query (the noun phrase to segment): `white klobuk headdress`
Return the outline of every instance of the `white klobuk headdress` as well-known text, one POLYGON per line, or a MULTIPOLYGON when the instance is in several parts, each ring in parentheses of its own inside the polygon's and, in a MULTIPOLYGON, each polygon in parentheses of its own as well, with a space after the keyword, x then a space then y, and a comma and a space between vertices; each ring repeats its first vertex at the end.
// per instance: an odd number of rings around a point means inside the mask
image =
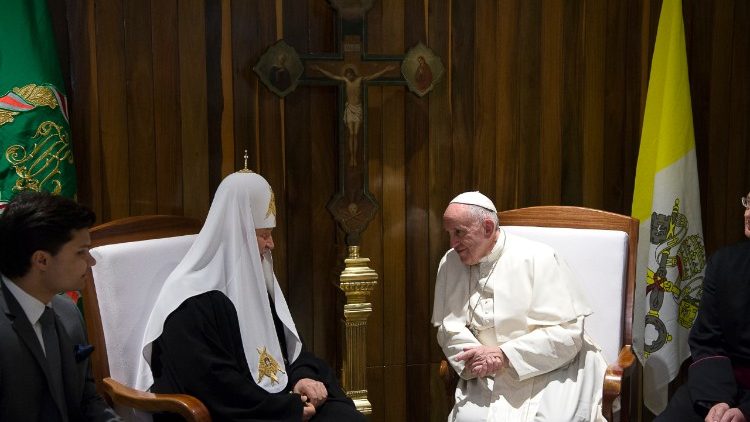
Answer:
POLYGON ((262 262, 255 234, 255 228, 270 228, 275 226, 275 208, 274 195, 268 182, 258 174, 246 170, 228 175, 219 185, 204 225, 187 254, 166 280, 150 316, 143 339, 143 350, 136 387, 145 390, 154 383, 150 365, 152 343, 163 333, 164 320, 188 298, 213 290, 221 291, 231 300, 237 310, 240 332, 246 359, 254 380, 261 388, 273 393, 282 391, 288 382, 287 373, 272 317, 269 295, 274 299, 275 309, 283 325, 289 361, 293 362, 300 354, 302 345, 287 305, 273 272, 270 252, 262 262))

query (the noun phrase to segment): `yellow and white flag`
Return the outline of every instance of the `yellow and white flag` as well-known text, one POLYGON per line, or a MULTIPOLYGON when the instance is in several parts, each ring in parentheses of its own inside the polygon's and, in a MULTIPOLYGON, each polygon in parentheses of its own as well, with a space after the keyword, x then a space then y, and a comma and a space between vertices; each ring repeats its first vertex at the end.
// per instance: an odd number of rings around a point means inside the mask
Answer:
POLYGON ((688 335, 696 316, 701 295, 705 263, 705 250, 702 231, 699 188, 681 0, 664 0, 659 21, 650 77, 638 160, 632 209, 632 215, 640 220, 633 330, 634 350, 644 366, 644 404, 657 415, 667 406, 667 384, 678 374, 681 363, 689 356, 688 335))

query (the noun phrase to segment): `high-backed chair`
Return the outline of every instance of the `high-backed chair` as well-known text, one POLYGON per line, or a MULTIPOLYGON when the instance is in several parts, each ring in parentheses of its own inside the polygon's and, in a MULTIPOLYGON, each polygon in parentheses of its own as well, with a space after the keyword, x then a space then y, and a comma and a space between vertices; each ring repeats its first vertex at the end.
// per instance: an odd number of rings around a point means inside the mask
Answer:
MULTIPOLYGON (((615 399, 620 398, 621 407, 618 418, 622 421, 628 420, 629 396, 627 389, 623 389, 623 377, 629 373, 636 358, 631 351, 632 339, 632 321, 635 263, 638 238, 638 220, 628 216, 588 208, 567 206, 539 206, 499 212, 499 217, 502 228, 510 233, 550 245, 567 262, 582 284, 594 313, 586 318, 585 330, 601 348, 609 365, 603 380, 603 413, 608 420, 612 422, 615 399)), ((458 376, 444 359, 440 367, 440 373, 446 384, 448 394, 451 401, 458 376)))
POLYGON ((142 333, 154 302, 163 283, 188 250, 196 233, 201 229, 201 223, 194 219, 172 216, 143 216, 121 219, 92 228, 92 255, 98 262, 88 274, 83 294, 84 312, 89 338, 95 348, 92 357, 92 371, 99 391, 113 403, 117 411, 128 420, 150 419, 150 412, 168 412, 180 414, 187 421, 211 421, 208 409, 193 396, 174 394, 154 394, 133 389, 142 333))

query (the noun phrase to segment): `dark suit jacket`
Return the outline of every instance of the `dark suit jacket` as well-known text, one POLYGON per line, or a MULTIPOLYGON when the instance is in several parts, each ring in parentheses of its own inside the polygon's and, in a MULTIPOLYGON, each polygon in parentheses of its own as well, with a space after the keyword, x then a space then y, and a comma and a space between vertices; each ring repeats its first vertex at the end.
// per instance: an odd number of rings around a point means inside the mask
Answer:
POLYGON ((750 366, 750 317, 747 312, 750 302, 750 241, 746 240, 741 243, 720 249, 709 260, 706 269, 700 306, 696 320, 690 332, 689 343, 694 362, 689 369, 688 387, 694 401, 713 403, 725 402, 734 407, 738 407, 746 417, 750 416, 750 389, 745 379, 745 385, 736 378, 735 369, 744 368, 746 373, 750 366))
POLYGON ((741 370, 750 368, 750 316, 747 311, 750 306, 750 240, 718 250, 707 262, 698 314, 690 332, 689 341, 693 362, 688 370, 688 381, 680 387, 670 400, 667 409, 654 420, 672 422, 703 421, 710 408, 717 403, 725 402, 731 407, 739 408, 747 419, 750 415, 750 389, 739 375, 741 370))
MULTIPOLYGON (((54 399, 50 393, 44 354, 32 326, 22 308, 0 279, 0 421, 39 421, 40 415, 41 403, 54 399)), ((96 393, 93 379, 90 372, 89 356, 77 359, 74 350, 75 345, 87 345, 87 341, 82 316, 74 304, 65 297, 57 296, 52 301, 55 314, 59 340, 61 344, 61 356, 63 379, 68 412, 63 419, 70 421, 109 421, 118 419, 102 398, 96 393)))

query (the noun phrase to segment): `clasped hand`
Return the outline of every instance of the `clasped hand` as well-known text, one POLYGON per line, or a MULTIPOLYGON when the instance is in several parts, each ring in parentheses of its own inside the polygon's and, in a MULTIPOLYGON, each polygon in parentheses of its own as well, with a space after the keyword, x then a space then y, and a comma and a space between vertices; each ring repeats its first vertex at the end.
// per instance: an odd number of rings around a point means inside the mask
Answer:
POLYGON ((726 403, 718 403, 711 408, 705 419, 706 422, 746 422, 746 419, 741 411, 737 408, 732 408, 726 403))
POLYGON ((466 368, 468 368, 474 376, 483 377, 490 375, 494 375, 497 371, 506 366, 507 362, 505 355, 499 347, 493 347, 482 345, 478 346, 465 347, 462 352, 455 356, 456 361, 466 361, 466 368))
POLYGON ((315 409, 321 406, 327 400, 327 389, 323 383, 307 378, 303 378, 296 383, 293 389, 293 393, 300 394, 305 405, 303 409, 303 421, 309 420, 315 413, 315 409))

